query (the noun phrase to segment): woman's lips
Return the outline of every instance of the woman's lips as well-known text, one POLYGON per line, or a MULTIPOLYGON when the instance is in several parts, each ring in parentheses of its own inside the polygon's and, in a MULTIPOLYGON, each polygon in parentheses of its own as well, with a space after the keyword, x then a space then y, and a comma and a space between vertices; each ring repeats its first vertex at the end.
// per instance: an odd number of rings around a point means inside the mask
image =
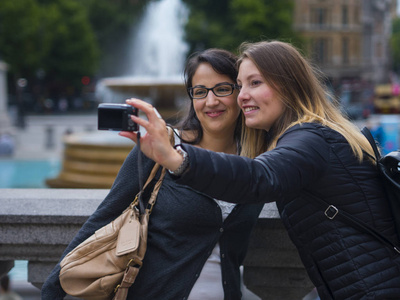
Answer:
POLYGON ((249 114, 257 110, 259 110, 259 107, 255 106, 248 106, 250 107, 246 107, 242 108, 243 111, 245 115, 248 114, 249 114))
POLYGON ((218 117, 224 113, 224 111, 209 111, 205 113, 207 114, 206 115, 212 118, 218 117))

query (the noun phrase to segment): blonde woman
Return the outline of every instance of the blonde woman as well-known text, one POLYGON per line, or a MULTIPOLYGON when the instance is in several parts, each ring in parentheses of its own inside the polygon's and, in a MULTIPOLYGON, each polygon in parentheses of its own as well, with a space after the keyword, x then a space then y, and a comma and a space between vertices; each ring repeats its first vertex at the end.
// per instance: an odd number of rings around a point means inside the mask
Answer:
POLYGON ((145 154, 176 173, 175 180, 216 198, 235 203, 255 203, 276 201, 281 217, 293 242, 296 246, 311 279, 316 286, 321 299, 400 299, 400 254, 371 235, 335 217, 335 211, 322 209, 310 194, 366 223, 395 243, 400 244, 396 235, 392 216, 376 167, 371 159, 372 149, 359 130, 348 121, 331 101, 313 68, 292 45, 275 41, 242 45, 237 82, 240 89, 238 103, 244 114, 247 128, 243 136, 242 153, 250 158, 211 152, 183 144, 179 152, 169 145, 164 122, 153 116, 152 108, 138 100, 129 102, 147 114, 148 120, 133 118, 148 130, 148 134, 143 139, 145 154))

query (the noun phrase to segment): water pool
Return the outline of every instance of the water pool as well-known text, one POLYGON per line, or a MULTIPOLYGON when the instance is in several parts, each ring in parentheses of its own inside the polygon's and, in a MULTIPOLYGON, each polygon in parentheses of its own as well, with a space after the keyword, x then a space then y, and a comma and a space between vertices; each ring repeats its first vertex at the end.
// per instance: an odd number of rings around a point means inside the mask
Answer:
POLYGON ((6 160, 0 160, 0 188, 46 188, 45 179, 56 177, 61 168, 61 162, 58 160, 12 160, 8 159, 6 160))

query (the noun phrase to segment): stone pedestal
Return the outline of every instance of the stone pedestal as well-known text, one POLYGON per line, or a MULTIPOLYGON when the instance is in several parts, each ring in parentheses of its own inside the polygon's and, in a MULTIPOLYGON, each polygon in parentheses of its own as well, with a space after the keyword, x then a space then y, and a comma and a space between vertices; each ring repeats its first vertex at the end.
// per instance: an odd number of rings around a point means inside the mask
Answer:
POLYGON ((46 185, 53 188, 110 188, 112 185, 118 172, 126 157, 135 145, 131 140, 120 136, 115 132, 99 131, 100 132, 80 133, 68 135, 64 138, 64 150, 62 170, 56 178, 51 178, 46 180, 46 185))

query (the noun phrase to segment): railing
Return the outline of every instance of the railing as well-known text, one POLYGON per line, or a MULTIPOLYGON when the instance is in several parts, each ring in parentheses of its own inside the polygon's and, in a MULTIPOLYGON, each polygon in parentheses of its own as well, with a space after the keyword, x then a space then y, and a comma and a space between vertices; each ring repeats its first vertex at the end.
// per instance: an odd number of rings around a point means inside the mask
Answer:
MULTIPOLYGON (((28 281, 39 289, 48 275, 59 259, 63 251, 85 221, 94 211, 109 191, 102 189, 0 189, 0 276, 8 272, 13 265, 13 260, 28 260, 28 281)), ((264 299, 272 299, 300 300, 311 291, 313 285, 309 280, 295 248, 289 239, 280 219, 275 204, 266 204, 260 216, 256 227, 252 235, 249 249, 244 266, 244 282, 247 288, 264 299)))

